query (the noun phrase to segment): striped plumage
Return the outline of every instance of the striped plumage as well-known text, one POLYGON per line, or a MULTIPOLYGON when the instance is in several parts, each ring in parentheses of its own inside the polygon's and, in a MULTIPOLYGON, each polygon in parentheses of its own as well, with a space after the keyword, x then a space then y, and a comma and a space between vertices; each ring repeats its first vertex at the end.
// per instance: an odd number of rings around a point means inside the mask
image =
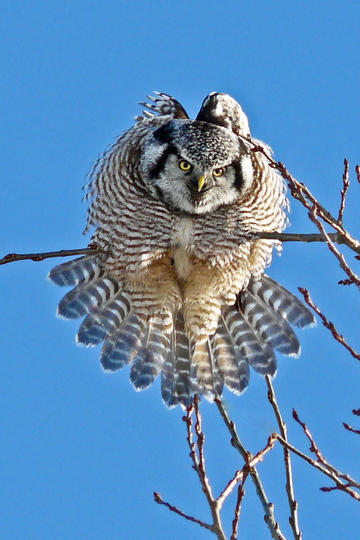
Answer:
POLYGON ((57 285, 75 286, 59 303, 58 314, 66 318, 85 317, 77 335, 77 342, 91 347, 102 342, 101 362, 105 370, 115 371, 129 363, 131 381, 137 389, 147 388, 161 374, 162 397, 169 406, 188 405, 196 392, 210 399, 221 394, 224 385, 238 395, 249 383, 249 365, 262 374, 275 375, 276 369, 275 348, 284 354, 297 356, 301 348, 289 323, 302 328, 314 322, 313 316, 298 299, 264 274, 265 267, 270 263, 275 240, 244 240, 244 233, 263 231, 283 231, 287 221, 286 212, 288 204, 282 179, 269 165, 262 154, 251 152, 249 143, 238 135, 250 135, 247 118, 235 100, 225 94, 211 94, 205 99, 196 121, 191 121, 178 101, 164 94, 158 94, 145 106, 152 112, 147 112, 95 163, 87 196, 90 202, 87 228, 97 227, 90 242, 100 247, 101 255, 82 257, 55 267, 49 276, 57 285))

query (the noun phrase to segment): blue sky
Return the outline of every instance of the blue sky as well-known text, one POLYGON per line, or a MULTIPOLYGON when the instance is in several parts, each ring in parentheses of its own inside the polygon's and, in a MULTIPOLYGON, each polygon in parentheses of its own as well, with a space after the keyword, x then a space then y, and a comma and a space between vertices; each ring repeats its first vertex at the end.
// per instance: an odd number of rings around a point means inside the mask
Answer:
MULTIPOLYGON (((172 94, 194 115, 205 96, 211 91, 229 92, 241 103, 249 118, 253 135, 269 143, 291 172, 314 192, 328 209, 337 213, 344 156, 349 158, 353 181, 344 224, 356 235, 359 229, 359 189, 352 171, 359 159, 359 39, 360 7, 358 2, 216 1, 181 2, 69 1, 4 1, 0 25, 1 57, 1 149, 0 254, 84 247, 89 239, 82 236, 86 208, 81 202, 81 187, 94 160, 133 120, 145 95, 155 89, 172 94)), ((110 377, 101 371, 97 350, 80 349, 73 342, 78 324, 57 319, 54 311, 63 291, 44 280, 54 261, 14 263, 0 268, 0 323, 2 331, 0 373, 0 525, 3 539, 157 539, 210 538, 210 534, 155 505, 151 497, 154 490, 189 513, 209 521, 209 512, 189 460, 181 409, 168 411, 161 402, 159 384, 145 392, 134 393, 125 371, 110 377)), ((293 406, 307 422, 326 456, 335 465, 359 479, 360 438, 343 430, 342 420, 357 425, 350 409, 359 408, 359 364, 320 326, 300 333, 303 355, 297 360, 281 357, 275 386, 292 442, 307 452, 308 446, 298 426, 290 419, 293 406)), ((303 285, 354 346, 359 348, 359 296, 353 287, 340 288, 336 282, 344 276, 325 246, 288 244, 268 272, 292 291, 303 285)), ((319 487, 330 482, 295 458, 294 473, 301 528, 305 538, 354 538, 358 529, 358 503, 340 493, 321 494, 319 487)), ((266 398, 265 381, 253 372, 249 389, 239 399, 226 392, 225 400, 245 445, 255 453, 277 427, 266 398)), ((206 403, 202 407, 206 432, 209 473, 216 493, 241 464, 214 406, 206 403)), ((280 449, 275 450, 259 468, 282 529, 290 536, 280 449)), ((240 523, 240 538, 268 539, 259 502, 249 481, 240 523)), ((302 208, 293 200, 290 232, 314 231, 302 208)), ((224 509, 224 525, 229 533, 234 499, 224 509)), ((360 264, 347 254, 355 268, 360 264)))

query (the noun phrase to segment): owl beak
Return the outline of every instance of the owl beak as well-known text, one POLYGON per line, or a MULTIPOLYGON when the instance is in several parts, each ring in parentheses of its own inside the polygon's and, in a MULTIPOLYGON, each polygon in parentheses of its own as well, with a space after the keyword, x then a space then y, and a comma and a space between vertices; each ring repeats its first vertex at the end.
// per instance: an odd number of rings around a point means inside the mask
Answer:
POLYGON ((202 192, 201 191, 203 187, 205 182, 205 178, 204 175, 201 175, 198 180, 198 192, 202 192))

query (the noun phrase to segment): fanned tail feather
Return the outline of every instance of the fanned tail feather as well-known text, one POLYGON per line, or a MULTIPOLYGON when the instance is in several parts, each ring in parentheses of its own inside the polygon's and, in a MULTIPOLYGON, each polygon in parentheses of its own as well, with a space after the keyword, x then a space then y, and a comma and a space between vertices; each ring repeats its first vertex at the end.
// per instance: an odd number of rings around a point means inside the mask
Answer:
POLYGON ((101 275, 102 276, 89 282, 83 282, 75 286, 70 292, 66 294, 60 302, 58 308, 58 315, 62 317, 71 319, 80 317, 88 313, 95 313, 110 299, 119 291, 120 287, 119 282, 114 279, 107 276, 101 275))
POLYGON ((159 317, 153 317, 148 322, 146 333, 143 340, 141 348, 138 350, 136 358, 131 366, 130 379, 136 389, 141 390, 149 387, 159 375, 168 353, 170 344, 170 339, 169 335, 163 331, 169 324, 166 319, 159 317))
POLYGON ((210 400, 214 399, 214 397, 222 395, 223 386, 224 382, 217 364, 210 337, 204 342, 191 343, 191 351, 190 374, 191 378, 195 380, 205 397, 210 400))
POLYGON ((224 382, 225 386, 233 392, 238 395, 244 391, 248 385, 250 376, 249 365, 246 358, 242 356, 239 348, 235 345, 233 337, 230 332, 223 317, 221 317, 216 333, 210 339, 217 364, 224 382))
POLYGON ((171 347, 163 367, 161 381, 161 387, 162 397, 164 401, 169 407, 173 407, 180 403, 185 408, 190 406, 194 394, 198 392, 200 393, 200 389, 196 382, 190 375, 190 356, 191 358, 190 344, 185 332, 184 320, 181 312, 179 312, 176 317, 173 330, 171 337, 171 347))
POLYGON ((103 342, 100 358, 105 371, 116 371, 130 364, 130 379, 137 391, 148 388, 161 372, 161 391, 163 400, 169 407, 190 405, 194 394, 202 394, 210 400, 222 394, 224 385, 236 394, 242 393, 248 385, 250 376, 249 365, 262 374, 275 375, 277 366, 274 348, 285 355, 296 356, 300 353, 299 341, 289 324, 302 328, 316 324, 314 316, 300 300, 266 275, 259 280, 250 282, 248 288, 239 294, 236 305, 222 309, 215 333, 200 341, 190 341, 186 333, 183 315, 181 311, 174 315, 160 307, 149 316, 145 316, 152 299, 147 296, 141 299, 140 291, 134 294, 122 289, 121 283, 107 274, 99 256, 85 256, 59 265, 50 271, 49 278, 58 285, 74 286, 59 303, 58 314, 69 319, 85 316, 77 334, 77 343, 92 347, 103 342))
POLYGON ((85 317, 80 327, 76 338, 78 343, 88 346, 96 345, 105 339, 106 335, 110 335, 118 329, 119 329, 131 310, 131 300, 129 295, 121 291, 112 298, 94 315, 90 314, 85 317))
POLYGON ((238 348, 242 357, 258 372, 262 374, 269 374, 273 376, 276 372, 277 366, 276 360, 271 344, 261 341, 253 328, 245 318, 243 314, 234 307, 224 310, 224 320, 230 334, 234 341, 236 348, 238 348))
POLYGON ((56 266, 49 272, 48 277, 51 281, 60 286, 71 286, 76 285, 84 281, 90 281, 96 279, 102 271, 101 267, 99 263, 99 258, 96 256, 86 256, 74 259, 56 266))
POLYGON ((134 313, 130 313, 118 330, 110 334, 105 340, 101 352, 100 358, 102 366, 105 371, 116 371, 123 368, 126 364, 130 364, 134 359, 141 346, 144 333, 145 335, 146 326, 144 321, 134 313))
POLYGON ((316 320, 312 312, 295 296, 289 291, 273 280, 268 275, 263 275, 261 280, 254 281, 250 281, 248 289, 256 296, 258 297, 276 313, 287 320, 291 324, 299 328, 310 327, 316 325, 316 320))
POLYGON ((243 314, 247 321, 251 326, 258 337, 258 340, 270 343, 273 348, 286 355, 298 357, 300 353, 300 344, 295 334, 285 319, 279 313, 274 311, 262 301, 262 299, 253 295, 250 291, 246 290, 242 296, 242 302, 244 306, 243 314))

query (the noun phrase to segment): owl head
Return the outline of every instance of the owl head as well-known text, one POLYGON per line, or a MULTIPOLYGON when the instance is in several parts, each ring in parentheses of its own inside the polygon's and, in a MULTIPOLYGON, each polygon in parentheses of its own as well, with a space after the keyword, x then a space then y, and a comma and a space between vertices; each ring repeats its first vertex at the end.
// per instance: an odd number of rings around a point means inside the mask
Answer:
POLYGON ((167 206, 169 210, 187 214, 202 214, 213 211, 222 206, 234 203, 251 185, 253 178, 253 173, 251 159, 244 145, 237 136, 228 129, 207 122, 187 119, 173 119, 163 125, 154 132, 145 150, 144 166, 146 170, 145 175, 152 192, 167 206))
POLYGON ((165 94, 160 94, 155 100, 155 105, 143 104, 167 118, 163 125, 153 130, 144 145, 141 162, 142 176, 151 195, 161 200, 170 211, 188 214, 203 214, 234 203, 250 189, 253 181, 253 166, 249 152, 243 140, 239 135, 249 136, 249 125, 245 114, 238 103, 229 94, 213 93, 206 97, 195 120, 189 119, 186 112, 178 102, 165 94))

